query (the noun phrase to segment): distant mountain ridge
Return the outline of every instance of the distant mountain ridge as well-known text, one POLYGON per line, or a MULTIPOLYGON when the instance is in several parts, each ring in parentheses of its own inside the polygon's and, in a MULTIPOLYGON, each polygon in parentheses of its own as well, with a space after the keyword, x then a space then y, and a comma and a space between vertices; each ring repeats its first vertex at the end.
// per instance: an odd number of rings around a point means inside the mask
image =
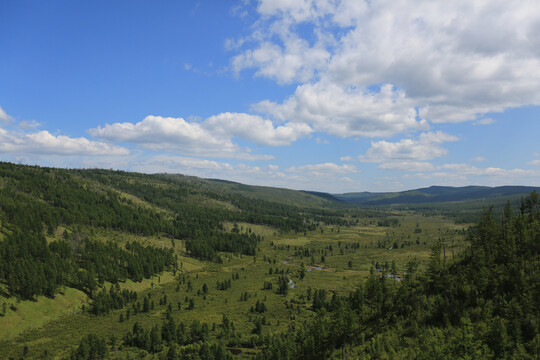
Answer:
POLYGON ((400 192, 359 192, 339 194, 330 194, 307 191, 307 193, 329 199, 333 198, 337 201, 354 204, 363 205, 380 205, 403 204, 415 204, 428 203, 451 202, 494 198, 521 194, 525 195, 535 190, 540 193, 540 187, 526 186, 501 186, 497 187, 479 186, 451 187, 449 186, 430 186, 430 187, 404 191, 400 192))

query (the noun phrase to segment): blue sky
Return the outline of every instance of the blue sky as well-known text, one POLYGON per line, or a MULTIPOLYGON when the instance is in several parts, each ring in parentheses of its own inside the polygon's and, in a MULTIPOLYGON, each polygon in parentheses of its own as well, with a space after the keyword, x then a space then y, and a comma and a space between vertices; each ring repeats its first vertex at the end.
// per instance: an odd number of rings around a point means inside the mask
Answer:
POLYGON ((540 5, 530 1, 442 2, 397 0, 379 1, 336 0, 258 1, 103 1, 85 2, 63 1, 0 1, 0 161, 74 168, 100 167, 153 173, 165 172, 225 179, 251 184, 333 192, 402 190, 433 185, 540 185, 540 5))

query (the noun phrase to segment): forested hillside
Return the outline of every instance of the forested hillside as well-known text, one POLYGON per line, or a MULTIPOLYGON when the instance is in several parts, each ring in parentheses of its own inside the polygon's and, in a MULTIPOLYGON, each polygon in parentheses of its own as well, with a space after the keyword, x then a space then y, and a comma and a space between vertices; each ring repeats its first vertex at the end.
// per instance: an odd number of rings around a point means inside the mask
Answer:
POLYGON ((484 211, 478 224, 470 229, 467 238, 470 244, 458 261, 447 261, 442 242, 435 243, 425 272, 417 272, 417 262, 409 261, 403 281, 398 286, 387 277, 384 269, 382 275, 370 276, 367 281, 347 296, 331 296, 314 292, 312 309, 318 313, 314 320, 287 333, 271 336, 265 339, 260 359, 323 359, 327 358, 398 359, 538 359, 540 355, 540 213, 539 194, 533 191, 516 210, 508 203, 501 217, 494 218, 491 208, 484 211))
POLYGON ((224 230, 223 222, 242 222, 269 225, 284 232, 314 229, 319 222, 341 225, 353 220, 345 220, 343 211, 305 208, 281 203, 213 192, 201 180, 100 170, 70 170, 33 167, 1 163, 0 168, 0 245, 0 281, 6 285, 8 294, 30 300, 37 295, 53 296, 63 284, 91 294, 102 281, 117 282, 129 278, 136 281, 177 265, 170 251, 157 247, 143 247, 134 243, 122 248, 112 243, 102 244, 92 236, 91 229, 98 228, 126 232, 145 236, 162 234, 171 238, 184 240, 187 253, 193 256, 220 262, 219 251, 254 255, 261 236, 224 230), (59 226, 67 227, 62 239, 47 243, 46 236, 52 236, 59 226))
POLYGON ((444 186, 431 186, 431 187, 399 192, 377 193, 364 192, 358 193, 333 194, 332 197, 345 202, 364 205, 423 204, 468 201, 484 199, 488 199, 492 202, 499 202, 502 198, 505 202, 508 197, 519 195, 524 196, 533 191, 540 191, 540 188, 529 186, 501 186, 497 187, 477 186, 454 187, 444 186))
POLYGON ((463 359, 539 359, 540 352, 540 204, 538 192, 513 198, 497 211, 488 206, 477 214, 477 223, 450 214, 471 214, 472 208, 448 208, 434 204, 419 209, 371 208, 343 204, 316 193, 312 194, 173 175, 150 175, 97 169, 81 170, 55 169, 0 163, 0 351, 0 359, 209 359, 463 359), (37 324, 28 319, 43 319, 52 303, 60 311, 37 324))

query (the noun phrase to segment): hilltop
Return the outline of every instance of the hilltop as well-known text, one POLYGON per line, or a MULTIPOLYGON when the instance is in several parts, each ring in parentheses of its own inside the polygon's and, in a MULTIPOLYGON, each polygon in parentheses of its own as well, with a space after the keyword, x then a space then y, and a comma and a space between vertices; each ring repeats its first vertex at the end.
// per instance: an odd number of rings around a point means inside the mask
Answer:
POLYGON ((458 202, 463 202, 475 200, 486 200, 495 203, 502 201, 506 201, 509 197, 524 196, 535 190, 539 191, 540 187, 524 186, 501 186, 497 187, 475 186, 454 187, 444 186, 433 186, 429 187, 399 192, 381 192, 377 193, 365 192, 358 192, 339 194, 331 194, 334 198, 348 203, 352 203, 360 205, 384 205, 407 204, 415 205, 420 204, 458 202))

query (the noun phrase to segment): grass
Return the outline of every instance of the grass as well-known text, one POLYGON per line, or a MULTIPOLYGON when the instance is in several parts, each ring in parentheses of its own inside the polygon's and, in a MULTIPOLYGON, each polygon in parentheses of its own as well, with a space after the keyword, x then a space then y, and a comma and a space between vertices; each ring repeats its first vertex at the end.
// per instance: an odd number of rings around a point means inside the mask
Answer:
MULTIPOLYGON (((424 267, 432 246, 439 238, 444 239, 449 254, 451 249, 457 254, 464 245, 461 227, 442 217, 426 217, 410 212, 400 212, 398 227, 359 226, 347 228, 326 226, 305 234, 280 234, 268 227, 238 223, 240 229, 265 236, 255 257, 235 254, 222 253, 223 264, 200 261, 184 256, 181 242, 176 239, 174 248, 182 267, 175 278, 169 271, 140 283, 128 281, 120 286, 138 291, 141 302, 145 295, 150 295, 155 304, 155 309, 149 313, 140 313, 121 323, 117 320, 125 310, 114 311, 107 315, 98 317, 71 310, 49 317, 39 325, 6 340, 0 341, 0 349, 8 349, 5 356, 17 358, 21 356, 23 347, 26 343, 30 350, 27 358, 46 358, 45 351, 57 358, 68 355, 71 350, 75 348, 82 337, 91 332, 108 338, 112 333, 119 340, 137 321, 146 328, 161 323, 167 306, 158 304, 164 294, 172 305, 174 319, 189 324, 195 319, 210 324, 220 324, 223 315, 234 321, 237 330, 247 338, 254 327, 254 318, 261 316, 252 314, 249 310, 257 300, 264 301, 268 308, 265 315, 270 324, 263 326, 263 333, 286 331, 291 323, 299 323, 313 316, 310 302, 304 300, 309 289, 323 289, 345 295, 364 281, 375 264, 395 261, 398 270, 404 270, 408 261, 415 259, 424 267), (263 290, 263 283, 270 280, 275 286, 277 278, 275 268, 286 273, 296 284, 296 288, 290 289, 287 296, 279 295, 272 290, 263 290), (306 272, 304 279, 299 279, 302 262, 307 267, 312 265, 311 256, 302 256, 301 247, 315 251, 313 265, 325 266, 323 270, 306 272), (216 282, 232 279, 235 274, 239 275, 239 280, 231 280, 232 285, 230 289, 223 291, 216 289, 216 282), (186 297, 195 299, 195 309, 186 310, 186 297), (210 292, 204 297, 201 289, 206 282, 210 292), (250 298, 246 301, 240 301, 241 295, 247 292, 250 298), (399 243, 398 249, 386 250, 395 242, 399 243), (192 283, 192 290, 188 290, 188 282, 192 283), (416 233, 417 224, 422 231, 416 233), (183 308, 178 311, 178 301, 183 308), (401 247, 401 243, 412 244, 401 247)), ((132 240, 172 247, 171 239, 156 237, 143 237, 103 231, 95 236, 121 242, 132 240)), ((43 303, 28 303, 28 309, 19 308, 18 312, 32 315, 26 323, 30 323, 47 309, 43 303)), ((112 357, 124 359, 128 351, 133 358, 145 358, 135 349, 114 349, 112 357)), ((4 329, 8 319, 18 328, 25 327, 9 315, 0 319, 0 329, 4 329)), ((57 307, 65 309, 66 305, 55 299, 57 307)), ((227 229, 232 228, 233 224, 224 224, 227 229)))
POLYGON ((0 339, 4 340, 8 340, 12 339, 26 331, 38 328, 49 322, 63 317, 67 315, 80 313, 82 305, 88 302, 87 296, 82 292, 78 290, 70 288, 65 288, 63 293, 56 295, 54 300, 43 296, 39 296, 36 301, 17 301, 15 298, 5 299, 0 298, 0 303, 7 302, 7 311, 4 317, 0 318, 0 339))
MULTIPOLYGON (((265 237, 269 236, 273 236, 278 230, 269 226, 253 224, 242 222, 237 223, 240 232, 250 231, 250 230, 254 233, 261 236, 265 237)), ((223 222, 223 226, 226 231, 231 231, 234 226, 234 222, 223 222)))

